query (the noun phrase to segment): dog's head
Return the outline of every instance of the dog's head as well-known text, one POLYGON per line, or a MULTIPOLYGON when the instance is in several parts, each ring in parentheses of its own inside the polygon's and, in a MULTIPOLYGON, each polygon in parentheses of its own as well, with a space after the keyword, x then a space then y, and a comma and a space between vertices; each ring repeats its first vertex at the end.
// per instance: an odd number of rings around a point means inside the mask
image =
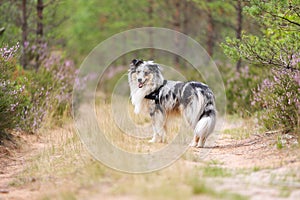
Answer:
POLYGON ((153 85, 160 84, 161 80, 159 79, 162 79, 161 70, 158 64, 156 64, 152 61, 146 61, 135 59, 133 59, 131 63, 130 72, 131 79, 135 81, 137 85, 138 88, 142 88, 147 85, 153 85))

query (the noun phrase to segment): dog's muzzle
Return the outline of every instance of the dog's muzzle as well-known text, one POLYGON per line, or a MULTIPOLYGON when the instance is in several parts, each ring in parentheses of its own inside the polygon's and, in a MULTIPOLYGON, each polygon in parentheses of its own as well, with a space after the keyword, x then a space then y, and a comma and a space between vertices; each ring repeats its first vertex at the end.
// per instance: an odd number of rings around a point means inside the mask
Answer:
POLYGON ((146 79, 143 83, 142 80, 143 79, 138 79, 138 87, 141 88, 143 87, 146 81, 146 79))
POLYGON ((144 84, 140 82, 138 84, 139 89, 140 88, 142 88, 144 84))

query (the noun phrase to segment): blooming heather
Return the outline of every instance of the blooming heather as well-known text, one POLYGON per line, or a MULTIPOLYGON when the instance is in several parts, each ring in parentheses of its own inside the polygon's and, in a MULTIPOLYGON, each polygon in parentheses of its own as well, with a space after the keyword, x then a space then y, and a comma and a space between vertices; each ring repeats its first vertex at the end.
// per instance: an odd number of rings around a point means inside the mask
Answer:
POLYGON ((299 128, 300 123, 299 119, 300 113, 300 70, 284 69, 279 70, 274 68, 272 77, 264 80, 254 92, 253 98, 251 104, 262 108, 261 120, 267 129, 281 129, 285 131, 292 131, 299 128))

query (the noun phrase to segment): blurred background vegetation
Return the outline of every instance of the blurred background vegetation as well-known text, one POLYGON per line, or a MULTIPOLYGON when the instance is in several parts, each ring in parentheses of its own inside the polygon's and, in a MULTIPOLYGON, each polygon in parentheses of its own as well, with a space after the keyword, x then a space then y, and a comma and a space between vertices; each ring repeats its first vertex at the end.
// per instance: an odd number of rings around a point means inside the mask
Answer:
MULTIPOLYGON (((268 1, 250 0, 245 1, 241 0, 230 1, 216 0, 132 0, 128 1, 114 0, 0 0, 0 7, 0 138, 10 131, 16 129, 28 132, 35 132, 44 125, 62 124, 65 120, 70 118, 72 90, 78 68, 83 60, 94 47, 102 41, 115 34, 129 29, 148 26, 165 27, 181 32, 191 37, 201 44, 216 63, 223 76, 227 97, 227 113, 238 115, 242 117, 256 117, 266 129, 297 133, 299 129, 300 102, 300 0, 272 0, 268 1)), ((134 53, 140 58, 164 61, 164 56, 171 60, 171 64, 179 70, 185 70, 185 63, 176 56, 167 56, 159 51, 148 50, 134 53)), ((121 69, 126 70, 132 55, 124 55, 111 66, 116 77, 120 77, 121 69)), ((188 71, 189 79, 199 79, 188 71)))

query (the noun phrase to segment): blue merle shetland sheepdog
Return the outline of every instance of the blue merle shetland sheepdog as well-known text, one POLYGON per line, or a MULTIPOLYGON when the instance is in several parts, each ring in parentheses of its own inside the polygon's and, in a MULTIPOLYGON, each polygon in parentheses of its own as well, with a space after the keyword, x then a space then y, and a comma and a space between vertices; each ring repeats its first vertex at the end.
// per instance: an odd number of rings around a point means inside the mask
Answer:
POLYGON ((216 111, 214 94, 207 85, 199 82, 191 81, 187 82, 164 80, 160 66, 152 61, 146 61, 135 59, 131 63, 128 75, 128 79, 130 90, 131 101, 134 106, 134 111, 137 115, 145 106, 150 114, 152 120, 153 130, 153 138, 148 142, 164 142, 165 134, 165 127, 167 116, 174 112, 181 114, 194 131, 194 137, 190 146, 197 147, 203 147, 208 136, 213 132, 216 122, 216 111))

